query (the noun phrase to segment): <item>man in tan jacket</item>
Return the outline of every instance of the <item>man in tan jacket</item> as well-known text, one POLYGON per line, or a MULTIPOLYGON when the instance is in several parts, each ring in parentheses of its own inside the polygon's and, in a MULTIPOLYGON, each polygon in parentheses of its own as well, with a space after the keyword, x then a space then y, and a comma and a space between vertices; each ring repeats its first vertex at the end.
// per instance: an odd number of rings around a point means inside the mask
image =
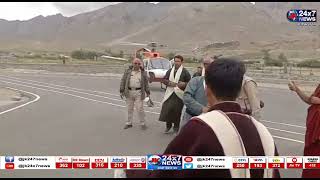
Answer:
POLYGON ((145 114, 143 104, 144 100, 146 96, 150 96, 150 91, 148 82, 148 78, 146 73, 141 66, 141 60, 137 58, 136 57, 133 61, 132 65, 125 71, 122 77, 120 85, 120 96, 126 98, 126 102, 128 107, 128 119, 124 129, 127 129, 132 127, 133 115, 134 109, 134 105, 136 105, 136 109, 137 109, 142 129, 146 129, 145 120, 145 114))
POLYGON ((239 96, 237 99, 237 101, 241 106, 244 112, 252 116, 257 120, 261 120, 261 110, 263 105, 262 105, 259 96, 258 98, 258 93, 257 84, 252 78, 246 75, 245 74, 243 80, 242 84, 242 88, 239 96))

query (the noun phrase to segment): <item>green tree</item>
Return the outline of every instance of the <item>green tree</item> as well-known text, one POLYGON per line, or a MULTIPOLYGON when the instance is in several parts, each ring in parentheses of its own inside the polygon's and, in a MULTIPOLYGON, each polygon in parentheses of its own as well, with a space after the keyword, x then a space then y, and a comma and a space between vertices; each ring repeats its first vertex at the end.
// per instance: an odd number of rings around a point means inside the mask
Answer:
POLYGON ((98 54, 96 52, 92 51, 76 50, 77 51, 73 51, 71 54, 71 57, 75 59, 94 59, 98 54))
POLYGON ((170 52, 171 53, 167 54, 167 58, 170 60, 174 58, 175 54, 176 53, 170 52))
POLYGON ((262 50, 263 55, 263 59, 266 65, 268 62, 269 61, 271 60, 271 57, 269 51, 271 50, 262 50))
POLYGON ((111 54, 112 54, 111 48, 109 48, 105 50, 106 53, 111 54))
POLYGON ((264 65, 265 64, 267 66, 276 66, 281 67, 283 66, 283 62, 281 62, 275 59, 272 59, 270 54, 269 51, 271 50, 262 50, 263 54, 264 65))
POLYGON ((93 51, 88 51, 86 52, 85 53, 85 59, 94 59, 95 57, 96 55, 97 57, 97 53, 93 51))
POLYGON ((77 59, 85 59, 85 57, 83 51, 79 50, 75 50, 77 51, 72 51, 71 56, 72 58, 77 59))
POLYGON ((297 64, 298 67, 307 67, 320 68, 320 61, 313 59, 311 60, 305 60, 297 64))
POLYGON ((279 58, 278 56, 279 61, 284 63, 288 62, 287 57, 283 54, 285 53, 280 53, 279 58))

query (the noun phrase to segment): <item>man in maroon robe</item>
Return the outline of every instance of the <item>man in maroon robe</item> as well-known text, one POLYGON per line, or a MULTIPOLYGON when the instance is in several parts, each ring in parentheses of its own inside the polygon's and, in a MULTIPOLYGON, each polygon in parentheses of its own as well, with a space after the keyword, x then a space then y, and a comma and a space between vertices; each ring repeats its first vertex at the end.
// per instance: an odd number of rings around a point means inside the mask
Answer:
MULTIPOLYGON (((245 65, 239 61, 231 59, 221 58, 211 63, 205 73, 205 80, 207 85, 206 92, 208 98, 208 102, 210 106, 209 112, 199 116, 194 117, 182 128, 180 133, 176 136, 168 146, 163 154, 177 154, 185 156, 228 156, 228 152, 233 151, 232 148, 239 149, 243 148, 242 150, 235 153, 231 156, 242 156, 244 151, 247 156, 278 156, 278 152, 271 135, 264 126, 253 118, 243 113, 239 104, 235 101, 240 92, 242 84, 243 77, 245 73, 245 65), (214 117, 210 120, 210 112, 218 112, 225 115, 227 120, 222 123, 231 123, 233 128, 232 132, 227 128, 221 128, 219 133, 211 128, 221 120, 214 117), (237 138, 228 139, 231 141, 221 141, 227 137, 231 137, 231 134, 238 134, 237 138), (242 147, 237 146, 232 143, 236 139, 240 139, 242 147), (203 120, 205 116, 209 118, 210 124, 203 120), (270 137, 268 142, 266 136, 270 137)), ((214 177, 229 178, 233 177, 230 169, 207 169, 205 170, 161 170, 157 171, 137 170, 126 170, 126 177, 180 177, 214 177)), ((251 169, 247 175, 253 178, 262 178, 266 176, 267 169, 251 169)), ((268 177, 280 177, 278 169, 269 171, 268 177)))
MULTIPOLYGON (((304 156, 319 156, 320 154, 320 86, 319 84, 315 91, 310 97, 303 92, 301 90, 296 84, 295 82, 291 82, 289 85, 290 90, 296 92, 299 97, 306 103, 310 105, 308 109, 308 113, 306 123, 305 143, 304 152, 304 156)), ((320 169, 304 169, 302 175, 303 178, 320 178, 320 169)))

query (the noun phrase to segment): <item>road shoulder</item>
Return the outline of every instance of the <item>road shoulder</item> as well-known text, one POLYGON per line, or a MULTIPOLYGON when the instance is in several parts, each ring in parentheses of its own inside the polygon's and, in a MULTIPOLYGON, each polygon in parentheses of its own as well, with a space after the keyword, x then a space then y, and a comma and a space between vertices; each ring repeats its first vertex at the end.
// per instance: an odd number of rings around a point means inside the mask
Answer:
POLYGON ((0 112, 19 106, 32 100, 37 97, 35 97, 33 96, 27 93, 26 93, 11 89, 7 87, 0 87, 0 112))

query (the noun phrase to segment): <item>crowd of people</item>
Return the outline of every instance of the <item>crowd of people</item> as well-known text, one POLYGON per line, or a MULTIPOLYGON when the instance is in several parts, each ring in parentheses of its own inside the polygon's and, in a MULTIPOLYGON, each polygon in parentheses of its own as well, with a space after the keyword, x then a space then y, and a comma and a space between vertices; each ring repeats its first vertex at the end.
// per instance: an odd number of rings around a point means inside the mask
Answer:
MULTIPOLYGON (((172 127, 175 135, 174 139, 169 143, 163 154, 178 154, 187 156, 278 156, 279 154, 273 138, 267 128, 260 122, 261 118, 261 111, 264 106, 263 101, 259 98, 257 82, 252 78, 246 75, 246 69, 244 64, 240 61, 232 58, 214 57, 205 57, 199 69, 192 78, 188 71, 183 65, 183 57, 179 55, 174 57, 174 65, 165 75, 163 82, 167 87, 163 99, 159 121, 166 122, 166 127, 164 133, 169 133, 172 127)), ((132 127, 132 117, 134 102, 136 104, 141 124, 144 130, 146 127, 143 106, 143 100, 146 96, 150 96, 150 92, 146 74, 141 67, 141 60, 136 58, 133 63, 124 74, 121 81, 120 94, 126 97, 128 109, 128 119, 124 129, 132 127)), ((125 170, 126 177, 251 177, 255 178, 272 177, 280 177, 279 169, 252 169, 240 173, 235 170, 213 170, 164 171, 125 170)), ((298 86, 295 82, 290 82, 289 89, 295 92, 305 102, 311 105, 308 110, 306 140, 304 152, 304 156, 317 156, 320 148, 320 127, 319 115, 320 93, 320 85, 311 96, 307 96, 298 86)), ((304 169, 301 177, 320 177, 320 170, 308 170, 304 169)))

